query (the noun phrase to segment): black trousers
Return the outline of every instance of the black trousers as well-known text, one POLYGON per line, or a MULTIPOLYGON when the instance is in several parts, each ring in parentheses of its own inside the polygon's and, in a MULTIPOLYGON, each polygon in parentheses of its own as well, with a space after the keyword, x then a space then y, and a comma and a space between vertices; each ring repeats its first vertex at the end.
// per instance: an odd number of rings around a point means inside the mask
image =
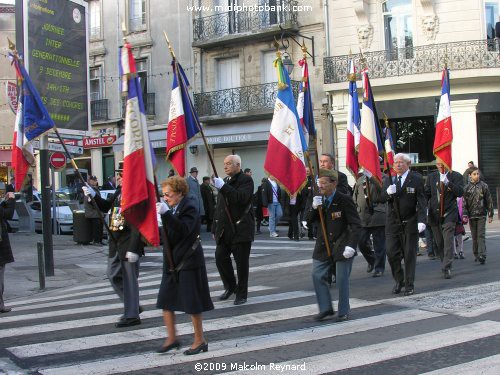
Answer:
POLYGON ((386 233, 387 255, 393 277, 396 282, 404 283, 406 287, 413 287, 414 285, 416 262, 416 257, 417 257, 415 249, 418 244, 418 233, 409 233, 406 230, 406 234, 404 237, 404 242, 403 244, 399 235, 391 233, 386 233), (402 266, 404 260, 404 271, 402 266))
POLYGON ((248 288, 249 262, 249 258, 251 247, 251 242, 240 243, 229 245, 225 243, 223 237, 215 250, 216 265, 225 288, 225 289, 234 288, 236 285, 236 298, 247 298, 248 288), (235 277, 231 257, 232 253, 236 264, 237 282, 235 277))
POLYGON ((93 242, 98 243, 102 243, 103 235, 103 227, 101 219, 97 218, 90 218, 86 220, 88 220, 90 224, 91 236, 93 242))
POLYGON ((299 239, 299 225, 298 221, 299 209, 300 208, 295 205, 290 205, 289 211, 289 215, 290 217, 289 222, 288 237, 292 239, 299 239))

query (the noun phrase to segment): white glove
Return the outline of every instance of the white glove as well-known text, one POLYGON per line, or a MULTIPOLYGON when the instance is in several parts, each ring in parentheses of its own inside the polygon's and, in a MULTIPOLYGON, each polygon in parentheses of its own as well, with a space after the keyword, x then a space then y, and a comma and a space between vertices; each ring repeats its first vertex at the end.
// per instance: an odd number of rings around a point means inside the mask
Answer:
POLYGON ((322 196, 314 196, 313 199, 312 205, 313 209, 317 209, 318 206, 322 205, 322 196))
POLYGON ((96 193, 93 189, 87 186, 83 186, 82 189, 85 196, 91 196, 92 198, 95 197, 96 193))
POLYGON ((426 224, 422 223, 418 223, 418 232, 420 233, 424 232, 426 228, 426 224))
POLYGON ((448 184, 449 180, 447 178, 447 174, 440 174, 440 182, 442 182, 446 185, 448 184))
POLYGON ((386 191, 387 193, 387 194, 391 195, 395 194, 397 189, 396 190, 396 186, 397 185, 393 184, 389 186, 386 191))
POLYGON ((157 202, 156 204, 156 208, 157 214, 162 215, 169 211, 170 209, 166 203, 162 202, 157 202))
POLYGON ((139 258, 139 255, 135 253, 131 252, 126 252, 125 257, 127 258, 128 262, 133 263, 137 262, 139 258))
POLYGON ((221 189, 225 183, 223 179, 219 177, 214 177, 214 185, 217 189, 221 189))
POLYGON ((346 246, 344 251, 343 253, 343 257, 347 259, 348 259, 354 256, 356 252, 352 247, 346 246))
POLYGON ((307 230, 308 229, 307 222, 308 221, 302 221, 301 223, 303 228, 307 230))
POLYGON ((163 226, 163 224, 162 220, 161 215, 157 213, 157 218, 158 226, 161 227, 163 226))
POLYGON ((316 178, 316 184, 318 188, 319 186, 319 177, 316 178))

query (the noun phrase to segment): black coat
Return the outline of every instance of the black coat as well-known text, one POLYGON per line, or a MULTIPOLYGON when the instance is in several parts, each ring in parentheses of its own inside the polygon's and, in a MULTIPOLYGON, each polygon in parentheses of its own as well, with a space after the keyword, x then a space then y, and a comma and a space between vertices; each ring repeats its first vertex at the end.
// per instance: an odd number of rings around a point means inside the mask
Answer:
POLYGON ((400 193, 389 196, 386 191, 389 186, 394 183, 396 177, 384 176, 382 191, 380 197, 381 202, 387 202, 386 234, 396 234, 400 233, 401 229, 395 209, 398 206, 400 219, 405 223, 406 233, 418 233, 418 223, 426 223, 426 212, 427 202, 424 190, 424 184, 423 177, 418 173, 410 170, 405 180, 400 193))
MULTIPOLYGON (((324 205, 320 206, 323 211, 323 216, 325 220, 326 230, 329 238, 330 248, 335 261, 340 261, 345 260, 343 253, 346 246, 356 249, 358 243, 361 226, 361 222, 354 203, 350 196, 336 191, 336 192, 329 207, 325 209, 324 205)), ((329 260, 324 239, 321 230, 318 230, 318 234, 313 254, 313 259, 321 261, 329 260)), ((319 227, 319 216, 318 209, 310 208, 308 221, 312 222, 317 221, 319 227)))
POLYGON ((371 207, 369 207, 367 200, 368 195, 366 183, 367 176, 361 176, 356 182, 353 199, 354 198, 361 221, 362 227, 376 227, 385 226, 386 218, 386 205, 380 202, 381 187, 377 183, 374 178, 370 178, 370 203, 371 207))
MULTIPOLYGON (((273 186, 269 180, 265 180, 267 181, 263 184, 262 195, 262 203, 264 207, 266 207, 271 203, 273 203, 274 194, 273 190, 273 186)), ((281 192, 281 188, 277 184, 277 192, 276 190, 277 197, 277 201, 281 203, 282 196, 281 192)))
MULTIPOLYGON (((463 176, 459 173, 455 171, 451 171, 447 173, 448 183, 445 187, 444 194, 444 222, 453 222, 455 223, 459 221, 459 215, 456 197, 462 197, 464 192, 463 176)), ((440 203, 439 199, 441 190, 440 189, 440 175, 439 171, 434 171, 428 175, 425 187, 425 193, 429 201, 429 209, 428 213, 429 223, 436 225, 440 223, 440 203)))
MULTIPOLYGON (((138 230, 127 222, 125 222, 124 230, 118 231, 113 231, 109 239, 109 257, 112 258, 118 253, 119 259, 123 261, 127 252, 132 252, 138 254, 139 256, 144 255, 144 243, 138 230)), ((111 208, 120 207, 121 199, 121 187, 118 187, 113 195, 108 196, 106 200, 97 195, 94 198, 100 210, 105 213, 109 211, 111 208)))
MULTIPOLYGON (((183 259, 185 254, 190 250, 200 233, 201 221, 198 211, 198 204, 193 196, 186 196, 180 202, 174 213, 170 210, 166 213, 162 215, 162 222, 167 231, 168 239, 173 256, 174 265, 178 266, 183 259)), ((182 270, 200 268, 204 263, 204 258, 201 244, 200 242, 196 249, 192 255, 183 262, 182 270)), ((168 262, 166 244, 163 244, 164 258, 164 262, 168 262)))
POLYGON ((226 244, 230 244, 252 242, 254 238, 255 226, 254 214, 252 208, 252 198, 254 186, 252 178, 241 171, 234 176, 225 178, 225 183, 219 192, 217 202, 216 210, 214 218, 215 224, 212 229, 217 243, 224 239, 226 244), (229 207, 228 208, 233 226, 231 226, 225 207, 229 207))
POLYGON ((215 209, 216 202, 215 197, 214 191, 211 187, 201 183, 200 187, 200 191, 202 199, 205 212, 205 217, 210 220, 213 220, 215 209))
POLYGON ((347 176, 343 172, 339 171, 337 171, 338 175, 338 181, 336 190, 341 193, 351 196, 352 196, 353 192, 352 188, 349 186, 347 176))
POLYGON ((12 198, 5 201, 0 204, 0 219, 1 231, 0 254, 0 265, 2 266, 8 263, 14 262, 14 259, 9 239, 8 233, 8 229, 6 221, 12 219, 14 213, 15 207, 15 199, 12 198))

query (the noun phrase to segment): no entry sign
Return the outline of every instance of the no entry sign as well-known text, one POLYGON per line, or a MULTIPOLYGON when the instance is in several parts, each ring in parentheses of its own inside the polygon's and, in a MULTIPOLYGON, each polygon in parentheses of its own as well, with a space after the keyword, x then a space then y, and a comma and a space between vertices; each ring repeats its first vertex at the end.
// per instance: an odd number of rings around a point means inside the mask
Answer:
POLYGON ((60 152, 55 152, 51 154, 50 159, 50 165, 55 169, 61 169, 65 167, 67 162, 66 155, 60 152))

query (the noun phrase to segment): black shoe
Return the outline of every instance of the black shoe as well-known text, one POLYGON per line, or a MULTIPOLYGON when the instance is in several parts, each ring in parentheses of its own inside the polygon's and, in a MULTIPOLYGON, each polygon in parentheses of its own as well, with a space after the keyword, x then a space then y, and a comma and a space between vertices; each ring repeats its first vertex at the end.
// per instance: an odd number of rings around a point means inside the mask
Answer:
POLYGON ((236 286, 232 286, 234 287, 228 287, 230 288, 226 289, 222 295, 220 295, 219 300, 223 301, 228 299, 235 291, 236 290, 236 286))
POLYGON ((234 305, 241 305, 247 302, 247 298, 241 297, 236 297, 234 301, 234 305))
POLYGON ((436 259, 436 257, 434 253, 429 253, 428 256, 429 259, 434 260, 436 259))
POLYGON ((329 316, 333 316, 335 313, 333 309, 332 310, 328 310, 323 312, 321 312, 314 317, 313 319, 318 322, 323 320, 324 319, 329 316))
POLYGON ((459 259, 465 259, 464 254, 463 256, 463 252, 460 252, 459 255, 459 259))
POLYGON ((410 287, 406 288, 404 292, 404 296, 410 296, 414 294, 414 289, 413 287, 410 287))
POLYGON ((203 352, 207 352, 208 350, 208 343, 204 342, 206 343, 203 343, 197 347, 193 349, 191 349, 191 348, 185 351, 184 350, 184 355, 193 355, 198 354, 203 351, 203 352))
POLYGON ((383 276, 383 271, 375 271, 373 275, 373 277, 379 277, 383 276))
POLYGON ((451 279, 452 275, 451 274, 451 269, 445 269, 444 272, 444 278, 447 279, 451 279))
POLYGON ((142 324, 140 318, 122 318, 124 319, 120 319, 116 324, 115 322, 115 327, 118 328, 128 327, 142 324))
POLYGON ((393 294, 398 294, 400 293, 403 286, 403 283, 397 282, 393 288, 392 291, 393 294))
POLYGON ((336 321, 339 322, 343 322, 348 320, 349 318, 350 317, 346 314, 347 315, 342 315, 337 317, 336 321))
POLYGON ((374 268, 374 264, 368 264, 367 269, 366 273, 367 272, 368 273, 372 272, 374 268))
POLYGON ((480 256, 478 259, 480 264, 484 265, 485 263, 486 258, 484 256, 480 256))
POLYGON ((0 313, 7 313, 11 311, 13 310, 11 309, 13 308, 9 307, 4 306, 4 307, 0 309, 0 313))
POLYGON ((455 253, 454 255, 454 259, 458 260, 459 258, 458 254, 455 253))
POLYGON ((169 345, 163 345, 155 352, 158 353, 165 353, 173 349, 179 350, 181 345, 181 344, 177 339, 176 341, 169 345))

